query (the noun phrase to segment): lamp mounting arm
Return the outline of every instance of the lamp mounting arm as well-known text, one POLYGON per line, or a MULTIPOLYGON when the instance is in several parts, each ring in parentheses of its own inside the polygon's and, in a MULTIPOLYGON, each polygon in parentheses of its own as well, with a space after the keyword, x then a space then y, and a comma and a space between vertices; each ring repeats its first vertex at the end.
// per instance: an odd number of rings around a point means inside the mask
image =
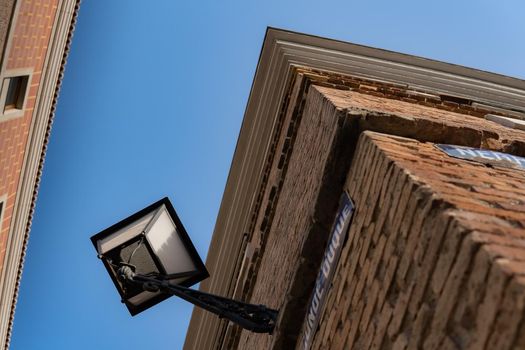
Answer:
POLYGON ((193 304, 216 314, 221 318, 225 318, 237 324, 243 328, 258 333, 271 333, 275 326, 278 312, 263 305, 258 305, 250 304, 207 293, 181 286, 173 284, 166 280, 134 273, 133 269, 130 266, 124 265, 119 268, 118 274, 121 281, 129 283, 140 284, 144 290, 155 292, 159 290, 179 297, 193 304))

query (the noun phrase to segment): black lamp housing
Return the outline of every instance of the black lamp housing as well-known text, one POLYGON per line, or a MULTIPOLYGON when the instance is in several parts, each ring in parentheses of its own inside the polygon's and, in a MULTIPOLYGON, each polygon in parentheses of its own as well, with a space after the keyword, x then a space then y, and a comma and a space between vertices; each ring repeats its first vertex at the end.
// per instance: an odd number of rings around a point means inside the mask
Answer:
POLYGON ((134 285, 124 282, 119 276, 119 269, 123 266, 129 266, 135 273, 156 278, 160 278, 173 285, 189 287, 207 278, 209 274, 188 235, 168 197, 166 197, 91 237, 91 240, 119 293, 122 301, 127 307, 132 317, 173 295, 163 290, 145 290, 139 285, 134 285))

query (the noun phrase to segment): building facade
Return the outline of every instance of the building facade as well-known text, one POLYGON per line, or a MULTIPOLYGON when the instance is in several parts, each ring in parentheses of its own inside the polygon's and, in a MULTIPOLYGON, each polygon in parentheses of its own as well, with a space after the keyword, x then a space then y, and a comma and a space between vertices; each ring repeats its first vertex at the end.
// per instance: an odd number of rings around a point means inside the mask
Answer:
POLYGON ((184 349, 525 349, 525 81, 513 78, 397 53, 269 28, 266 35, 206 263, 211 277, 200 285, 202 290, 280 310, 273 334, 254 334, 196 308, 193 313, 184 349))
POLYGON ((79 5, 77 0, 7 0, 0 3, 0 46, 1 50, 0 63, 0 348, 8 347, 23 263, 39 181, 45 155, 45 151, 67 55, 79 5))

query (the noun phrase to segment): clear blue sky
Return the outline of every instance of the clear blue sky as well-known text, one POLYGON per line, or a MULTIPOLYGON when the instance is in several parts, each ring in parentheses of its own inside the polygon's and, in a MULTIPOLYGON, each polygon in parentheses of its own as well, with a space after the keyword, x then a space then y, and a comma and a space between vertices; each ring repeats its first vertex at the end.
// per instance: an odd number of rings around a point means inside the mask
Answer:
POLYGON ((206 255, 266 28, 272 26, 426 57, 518 77, 525 78, 525 4, 521 1, 327 1, 195 1, 83 0, 49 145, 25 266, 15 320, 12 350, 48 349, 181 349, 192 309, 190 304, 173 298, 135 317, 129 316, 92 246, 88 237, 165 195, 170 197, 203 259, 206 255))

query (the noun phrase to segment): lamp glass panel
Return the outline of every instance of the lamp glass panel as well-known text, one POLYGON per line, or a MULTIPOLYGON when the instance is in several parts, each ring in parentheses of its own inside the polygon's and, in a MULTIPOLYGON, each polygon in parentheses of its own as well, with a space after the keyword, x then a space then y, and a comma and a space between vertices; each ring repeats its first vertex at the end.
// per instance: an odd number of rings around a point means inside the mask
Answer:
POLYGON ((173 274, 198 270, 179 235, 177 229, 166 208, 162 206, 159 214, 146 234, 148 240, 155 254, 159 259, 165 269, 167 274, 173 274))
POLYGON ((97 248, 99 254, 104 254, 114 248, 128 241, 141 234, 145 229, 153 217, 155 213, 155 211, 149 213, 143 217, 135 221, 105 238, 101 239, 97 242, 98 250, 97 248))

